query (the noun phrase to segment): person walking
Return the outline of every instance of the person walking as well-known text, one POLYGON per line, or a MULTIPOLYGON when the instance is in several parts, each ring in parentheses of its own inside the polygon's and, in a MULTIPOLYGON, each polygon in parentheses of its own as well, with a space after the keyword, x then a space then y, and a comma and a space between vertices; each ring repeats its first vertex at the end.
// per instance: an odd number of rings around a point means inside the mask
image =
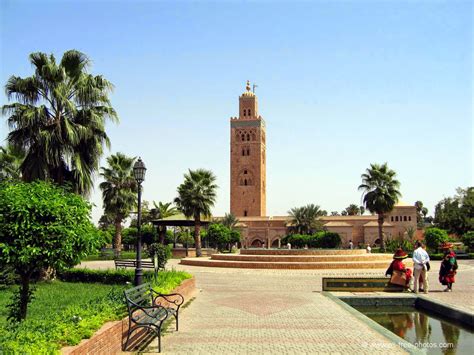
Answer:
POLYGON ((349 242, 349 249, 351 249, 352 251, 353 247, 353 243, 351 239, 349 242))
POLYGON ((444 292, 452 292, 452 285, 455 281, 455 275, 458 267, 456 258, 454 253, 451 249, 453 244, 449 243, 442 243, 441 248, 444 252, 444 256, 440 266, 439 276, 439 280, 441 284, 447 286, 444 292))
POLYGON ((423 291, 426 295, 428 292, 428 268, 427 264, 429 263, 430 259, 428 254, 423 248, 421 242, 417 241, 415 244, 415 249, 413 253, 414 271, 414 286, 413 288, 415 293, 419 292, 418 284, 421 276, 423 280, 423 291))

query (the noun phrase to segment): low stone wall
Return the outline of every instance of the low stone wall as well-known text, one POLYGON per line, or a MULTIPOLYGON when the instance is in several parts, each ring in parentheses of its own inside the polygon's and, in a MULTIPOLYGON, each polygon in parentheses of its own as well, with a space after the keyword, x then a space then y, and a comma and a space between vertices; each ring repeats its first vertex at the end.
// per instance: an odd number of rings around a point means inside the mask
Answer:
MULTIPOLYGON (((106 323, 89 339, 82 340, 78 345, 66 347, 60 350, 62 354, 73 355, 96 354, 115 354, 123 352, 122 349, 122 345, 125 341, 128 329, 128 317, 121 320, 106 323)), ((185 280, 180 286, 179 286, 170 293, 179 293, 183 295, 186 303, 193 297, 196 291, 195 282, 195 278, 185 280)), ((137 334, 133 338, 139 338, 143 335, 140 330, 133 334, 137 334)), ((144 328, 143 333, 146 331, 144 328)))
POLYGON ((367 254, 367 250, 363 249, 303 249, 268 249, 258 248, 260 249, 241 249, 240 252, 241 255, 356 255, 367 254))
MULTIPOLYGON (((185 258, 186 256, 186 248, 173 248, 172 251, 172 256, 175 258, 185 258)), ((205 256, 209 256, 216 252, 214 249, 202 248, 202 255, 205 256)), ((188 248, 188 257, 196 257, 196 249, 194 248, 188 248)))

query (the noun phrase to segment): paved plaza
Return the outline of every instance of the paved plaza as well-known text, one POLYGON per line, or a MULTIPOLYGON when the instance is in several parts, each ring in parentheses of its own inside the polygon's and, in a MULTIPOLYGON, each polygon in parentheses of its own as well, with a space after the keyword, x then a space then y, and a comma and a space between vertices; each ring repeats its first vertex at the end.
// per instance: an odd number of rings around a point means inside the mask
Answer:
MULTIPOLYGON (((163 353, 202 354, 257 353, 301 354, 308 353, 356 353, 360 354, 405 353, 405 351, 380 334, 342 307, 321 293, 322 278, 326 276, 382 276, 385 270, 380 269, 360 270, 266 270, 211 268, 180 265, 179 260, 171 259, 167 267, 187 271, 195 275, 199 292, 189 306, 181 314, 179 332, 175 332, 171 325, 163 338, 162 349, 163 353)), ((456 284, 452 293, 444 293, 437 279, 439 262, 433 260, 430 274, 431 284, 430 293, 426 296, 473 313, 474 309, 473 293, 474 289, 474 260, 460 260, 456 284)), ((86 262, 84 266, 95 268, 113 267, 113 262, 86 262)), ((152 352, 156 351, 156 341, 153 342, 147 351, 152 352)), ((406 264, 410 265, 411 261, 407 259, 406 264)))

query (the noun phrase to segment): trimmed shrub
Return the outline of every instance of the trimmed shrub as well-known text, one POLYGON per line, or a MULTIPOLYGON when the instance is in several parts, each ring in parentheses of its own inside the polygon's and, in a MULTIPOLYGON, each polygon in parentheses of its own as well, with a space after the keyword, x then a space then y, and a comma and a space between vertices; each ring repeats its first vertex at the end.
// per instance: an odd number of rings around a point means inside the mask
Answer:
MULTIPOLYGON (((117 285, 130 284, 134 282, 135 274, 135 269, 130 269, 110 270, 112 269, 100 270, 85 269, 73 268, 58 273, 58 278, 63 281, 72 282, 97 283, 117 285)), ((161 271, 156 279, 153 271, 144 271, 143 276, 145 282, 151 282, 156 290, 161 290, 158 292, 166 292, 171 290, 180 284, 184 280, 192 277, 193 276, 186 272, 171 270, 173 271, 161 271)))
POLYGON ((338 233, 332 232, 320 232, 316 235, 318 235, 319 247, 322 248, 338 248, 341 244, 342 240, 338 233))
POLYGON ((340 246, 342 241, 338 233, 323 231, 317 233, 313 235, 304 235, 296 234, 288 235, 282 239, 283 245, 289 243, 296 248, 304 248, 306 245, 310 248, 336 248, 340 246))
POLYGON ((446 231, 442 229, 436 228, 430 228, 425 230, 425 240, 427 247, 431 250, 437 250, 440 244, 448 241, 448 235, 446 231))
POLYGON ((468 249, 470 251, 474 251, 474 231, 471 231, 464 234, 461 239, 463 243, 468 249))
MULTIPOLYGON (((129 283, 134 281, 135 271, 132 269, 124 270, 114 270, 110 269, 104 270, 82 269, 76 268, 78 269, 69 269, 58 273, 58 278, 63 281, 70 282, 98 283, 109 284, 124 284, 129 283)), ((150 273, 151 272, 144 272, 144 276, 150 273)))
POLYGON ((402 248, 404 251, 409 252, 413 250, 414 250, 414 243, 408 240, 387 239, 385 242, 385 247, 387 252, 392 252, 394 253, 398 248, 402 248))
POLYGON ((158 269, 165 269, 168 260, 171 258, 172 254, 171 248, 170 246, 166 246, 159 243, 153 243, 148 246, 148 251, 153 261, 155 257, 156 254, 158 265, 158 269))

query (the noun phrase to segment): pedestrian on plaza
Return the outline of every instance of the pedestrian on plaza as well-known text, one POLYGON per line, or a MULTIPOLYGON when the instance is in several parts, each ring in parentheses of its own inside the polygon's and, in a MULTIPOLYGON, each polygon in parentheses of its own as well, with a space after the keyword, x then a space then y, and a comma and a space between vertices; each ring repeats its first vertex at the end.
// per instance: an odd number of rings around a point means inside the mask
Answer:
POLYGON ((353 247, 353 243, 351 239, 349 242, 349 249, 351 249, 352 251, 353 247))
POLYGON ((291 249, 291 243, 287 243, 287 247, 290 251, 291 249))
MULTIPOLYGON (((423 286, 422 286, 424 283, 423 276, 424 275, 420 274, 419 283, 419 292, 424 292, 423 286)), ((428 262, 427 261, 426 266, 427 272, 431 271, 430 270, 430 263, 428 262)), ((422 245, 423 249, 426 250, 426 245, 422 245)))
POLYGON ((423 248, 421 242, 417 241, 415 244, 415 249, 413 253, 414 271, 414 289, 413 287, 415 293, 419 293, 419 287, 420 275, 423 280, 423 291, 426 295, 428 292, 428 267, 430 259, 428 254, 423 248))
POLYGON ((367 245, 366 249, 367 253, 371 253, 371 249, 370 244, 367 244, 367 245))
POLYGON ((403 262, 403 259, 407 258, 409 255, 400 248, 394 254, 392 263, 390 265, 385 274, 387 276, 391 276, 390 283, 400 284, 402 278, 404 273, 405 282, 404 280, 404 287, 409 288, 410 283, 412 275, 412 271, 409 267, 408 269, 403 262), (395 272, 399 272, 400 273, 394 276, 395 272))
POLYGON ((439 274, 439 280, 441 284, 447 286, 444 292, 452 292, 452 285, 455 281, 455 276, 458 267, 456 258, 454 253, 451 249, 453 244, 449 243, 442 243, 441 248, 444 252, 443 260, 441 263, 439 274))

